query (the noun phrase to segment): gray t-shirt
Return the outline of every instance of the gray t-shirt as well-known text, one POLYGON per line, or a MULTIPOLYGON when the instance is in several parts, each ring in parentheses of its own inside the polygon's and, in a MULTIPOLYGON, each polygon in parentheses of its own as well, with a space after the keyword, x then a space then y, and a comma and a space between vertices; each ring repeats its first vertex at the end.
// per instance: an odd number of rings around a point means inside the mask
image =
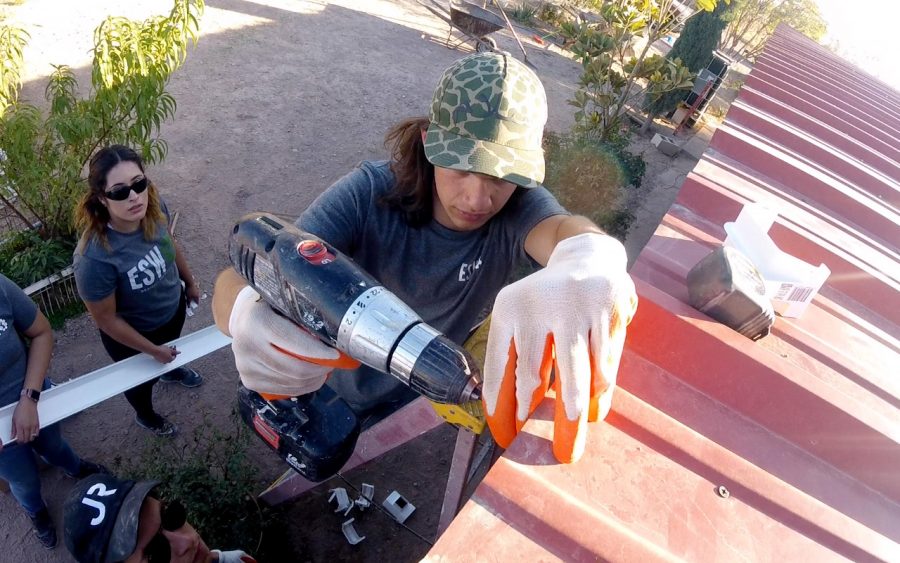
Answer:
MULTIPOLYGON (((532 262, 524 250, 525 237, 544 218, 568 213, 545 188, 519 189, 500 212, 484 226, 474 231, 462 232, 448 229, 434 220, 419 228, 411 228, 401 213, 377 202, 394 187, 394 177, 387 162, 365 161, 321 194, 297 221, 297 226, 322 238, 347 255, 419 314, 423 320, 460 344, 489 313, 497 294, 518 268, 532 262)), ((402 383, 365 366, 353 372, 334 372, 328 383, 358 412, 408 396, 402 383)))
POLYGON ((22 335, 35 321, 38 309, 34 302, 12 281, 0 274, 0 407, 13 403, 18 401, 20 392, 23 386, 27 367, 27 351, 22 335))
MULTIPOLYGON (((145 240, 141 229, 131 233, 121 233, 106 227, 108 248, 94 237, 74 253, 74 267, 76 284, 81 298, 88 302, 99 301, 114 293, 116 298, 116 313, 136 330, 145 332, 158 328, 170 320, 176 313, 181 294, 181 284, 175 261, 175 246, 165 223, 161 222, 153 240, 145 240)), ((170 217, 165 204, 160 202, 165 216, 170 217)))

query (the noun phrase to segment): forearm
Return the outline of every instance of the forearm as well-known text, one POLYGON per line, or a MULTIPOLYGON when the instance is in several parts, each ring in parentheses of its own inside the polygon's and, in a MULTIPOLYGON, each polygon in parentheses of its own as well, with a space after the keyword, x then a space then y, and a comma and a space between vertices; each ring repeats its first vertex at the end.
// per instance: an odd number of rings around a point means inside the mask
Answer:
POLYGON ((605 234, 603 230, 586 217, 574 215, 555 215, 542 221, 531 230, 525 240, 526 253, 543 266, 546 266, 550 256, 558 243, 568 238, 587 233, 605 234))
POLYGON ((142 335, 122 318, 117 315, 112 315, 101 319, 95 318, 95 321, 99 329, 118 342, 132 349, 152 355, 157 346, 142 335))
POLYGON ((566 216, 557 226, 555 237, 554 245, 568 238, 582 234, 588 233, 605 234, 605 232, 592 221, 584 216, 573 215, 571 216, 566 216))
POLYGON ((236 297, 243 288, 247 286, 246 281, 236 272, 232 268, 228 268, 220 273, 215 283, 212 300, 212 311, 215 323, 220 330, 225 334, 231 336, 229 329, 229 321, 236 297))
POLYGON ((29 346, 26 373, 23 388, 27 388, 37 390, 41 390, 45 377, 49 367, 54 340, 52 332, 45 332, 33 338, 29 346))

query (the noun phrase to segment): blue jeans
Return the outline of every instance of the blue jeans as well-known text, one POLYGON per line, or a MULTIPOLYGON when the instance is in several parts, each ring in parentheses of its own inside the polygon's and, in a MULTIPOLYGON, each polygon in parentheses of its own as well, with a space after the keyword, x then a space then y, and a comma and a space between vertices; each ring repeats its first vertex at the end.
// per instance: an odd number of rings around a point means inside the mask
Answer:
POLYGON ((28 444, 13 443, 3 447, 0 451, 0 478, 7 481, 14 497, 31 517, 45 507, 41 494, 37 461, 34 454, 38 454, 47 462, 63 469, 68 474, 77 476, 81 461, 61 435, 58 423, 40 430, 38 437, 28 444))

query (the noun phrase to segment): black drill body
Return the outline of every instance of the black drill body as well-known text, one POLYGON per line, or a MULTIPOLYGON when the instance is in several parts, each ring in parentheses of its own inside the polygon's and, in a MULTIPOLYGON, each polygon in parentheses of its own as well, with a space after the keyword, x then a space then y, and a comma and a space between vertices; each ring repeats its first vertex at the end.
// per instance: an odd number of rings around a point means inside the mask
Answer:
POLYGON ((229 254, 234 267, 272 307, 328 344, 367 365, 398 378, 418 393, 436 402, 460 404, 480 398, 481 373, 476 363, 465 350, 423 322, 416 313, 348 258, 314 235, 306 233, 270 214, 254 213, 244 217, 235 225, 230 241, 229 254))
MULTIPOLYGON (((475 362, 467 352, 421 320, 416 313, 348 258, 320 239, 271 214, 255 213, 244 216, 234 227, 229 242, 229 256, 236 271, 277 311, 319 338, 322 342, 379 371, 393 375, 418 393, 436 402, 460 404, 480 399, 481 374, 475 362)), ((352 453, 359 433, 359 425, 350 407, 328 388, 298 398, 270 401, 242 386, 239 395, 240 412, 245 422, 301 475, 313 481, 325 479, 339 470, 352 453)))

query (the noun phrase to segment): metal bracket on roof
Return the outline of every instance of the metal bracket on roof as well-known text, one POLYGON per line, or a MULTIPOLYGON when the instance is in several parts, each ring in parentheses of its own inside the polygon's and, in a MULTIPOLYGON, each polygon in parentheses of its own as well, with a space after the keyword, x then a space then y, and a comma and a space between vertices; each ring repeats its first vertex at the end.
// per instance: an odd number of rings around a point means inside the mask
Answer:
POLYGON ((331 494, 328 500, 329 503, 336 500, 338 505, 334 512, 342 512, 346 516, 352 510, 354 503, 350 501, 347 491, 341 487, 329 490, 331 494))
POLYGON ((382 505, 399 523, 403 523, 412 513, 415 509, 415 506, 410 503, 396 491, 392 491, 384 501, 382 505))
MULTIPOLYGON (((232 340, 219 331, 216 326, 211 326, 169 342, 181 352, 171 363, 161 364, 147 354, 141 354, 112 364, 58 385, 42 393, 38 409, 39 420, 42 428, 50 425, 176 368, 191 362, 229 344, 232 340)), ((5 444, 10 442, 12 416, 17 403, 13 403, 0 409, 0 439, 5 444)))
POLYGON ((360 496, 353 503, 360 508, 360 511, 370 507, 374 498, 374 486, 370 484, 364 483, 362 485, 362 490, 360 496))
POLYGON ((344 535, 347 540, 351 545, 355 545, 361 542, 365 539, 365 536, 360 536, 353 526, 354 518, 351 518, 342 524, 342 531, 344 535))

